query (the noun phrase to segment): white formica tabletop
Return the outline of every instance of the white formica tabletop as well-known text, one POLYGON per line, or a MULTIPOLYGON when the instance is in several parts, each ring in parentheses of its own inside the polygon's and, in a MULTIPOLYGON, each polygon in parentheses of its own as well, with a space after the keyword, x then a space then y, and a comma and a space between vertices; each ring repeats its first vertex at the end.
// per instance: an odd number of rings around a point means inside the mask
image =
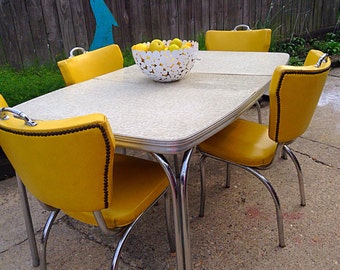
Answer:
POLYGON ((205 51, 199 51, 196 63, 192 70, 192 72, 208 73, 236 75, 267 75, 271 76, 275 67, 281 65, 286 64, 289 59, 289 55, 284 53, 252 52, 245 52, 205 51))
POLYGON ((200 51, 194 67, 190 73, 180 81, 168 83, 154 82, 141 72, 136 65, 113 72, 82 83, 63 88, 21 104, 15 107, 25 112, 34 119, 57 119, 98 112, 103 113, 108 117, 118 145, 131 148, 166 154, 179 153, 199 143, 226 126, 256 101, 266 90, 270 81, 272 72, 277 65, 287 63, 289 55, 280 53, 245 53, 200 51))

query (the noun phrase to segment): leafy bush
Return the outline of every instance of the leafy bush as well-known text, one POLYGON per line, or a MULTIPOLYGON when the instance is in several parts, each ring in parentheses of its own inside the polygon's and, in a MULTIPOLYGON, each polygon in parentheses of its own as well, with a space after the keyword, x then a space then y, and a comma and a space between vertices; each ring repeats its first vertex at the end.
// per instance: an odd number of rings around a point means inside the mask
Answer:
POLYGON ((340 31, 338 34, 332 33, 328 33, 326 34, 326 38, 323 40, 318 40, 316 39, 311 42, 314 47, 330 55, 335 55, 340 54, 340 31))
POLYGON ((292 38, 286 42, 282 42, 277 44, 276 47, 270 49, 271 51, 282 52, 288 53, 290 56, 290 64, 293 65, 299 65, 303 64, 305 57, 309 51, 310 50, 306 49, 306 40, 302 38, 298 37, 294 37, 292 38))
POLYGON ((302 65, 306 56, 311 49, 317 49, 321 51, 330 55, 340 55, 340 31, 338 31, 334 33, 327 33, 324 38, 317 38, 307 39, 300 37, 294 37, 284 42, 279 42, 272 44, 270 51, 283 52, 287 52, 290 56, 290 65, 302 65))

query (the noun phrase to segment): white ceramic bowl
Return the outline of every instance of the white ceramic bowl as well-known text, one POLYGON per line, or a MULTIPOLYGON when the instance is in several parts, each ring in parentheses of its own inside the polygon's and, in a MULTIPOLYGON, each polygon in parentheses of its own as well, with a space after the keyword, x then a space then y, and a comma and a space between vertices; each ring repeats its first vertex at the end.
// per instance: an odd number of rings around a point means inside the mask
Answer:
MULTIPOLYGON (((132 52, 135 62, 140 68, 144 74, 146 74, 150 78, 155 81, 162 82, 168 82, 177 81, 183 78, 191 70, 194 65, 197 56, 198 48, 198 42, 194 41, 190 41, 193 47, 187 48, 171 51, 168 50, 164 51, 146 51, 132 50, 132 52)), ((167 46, 171 40, 166 41, 162 40, 167 46)), ((183 40, 183 44, 188 41, 183 40)), ((148 42, 144 44, 151 44, 148 42)))

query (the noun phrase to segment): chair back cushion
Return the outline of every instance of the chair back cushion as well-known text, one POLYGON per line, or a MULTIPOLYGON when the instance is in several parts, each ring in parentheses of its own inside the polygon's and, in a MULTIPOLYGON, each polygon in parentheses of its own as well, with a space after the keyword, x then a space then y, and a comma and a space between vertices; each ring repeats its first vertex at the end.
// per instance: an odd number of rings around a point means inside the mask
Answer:
POLYGON ((67 119, 47 121, 37 121, 37 125, 33 127, 28 126, 20 119, 14 118, 8 112, 9 120, 0 120, 0 136, 1 146, 24 184, 32 195, 45 204, 60 209, 66 209, 74 211, 93 211, 108 208, 112 198, 112 168, 114 152, 114 138, 107 120, 103 114, 95 114, 67 119))
POLYGON ((66 84, 66 85, 70 85, 78 83, 119 69, 123 68, 123 57, 120 49, 117 44, 113 44, 108 46, 76 56, 60 61, 57 63, 66 84))
POLYGON ((232 30, 233 31, 225 30, 208 30, 206 33, 205 38, 206 50, 223 51, 240 51, 263 52, 267 52, 269 49, 271 41, 271 29, 260 29, 256 30, 242 30, 238 31, 232 30))
POLYGON ((269 134, 270 138, 277 142, 288 142, 293 140, 304 133, 308 127, 313 115, 321 94, 326 81, 327 76, 329 72, 331 61, 327 56, 326 61, 322 63, 320 67, 316 67, 317 60, 324 54, 321 51, 311 50, 306 58, 309 65, 313 59, 313 65, 303 66, 280 66, 275 69, 270 86, 269 94, 270 100, 269 134))

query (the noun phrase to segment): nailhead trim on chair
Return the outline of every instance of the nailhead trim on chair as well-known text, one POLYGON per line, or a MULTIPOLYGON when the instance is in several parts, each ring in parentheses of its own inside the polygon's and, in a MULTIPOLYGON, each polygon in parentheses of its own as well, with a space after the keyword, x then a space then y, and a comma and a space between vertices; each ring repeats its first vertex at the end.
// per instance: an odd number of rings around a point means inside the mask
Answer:
POLYGON ((275 134, 275 141, 277 142, 278 140, 281 115, 281 104, 280 93, 283 80, 285 76, 285 75, 289 75, 293 74, 299 75, 303 74, 308 75, 320 74, 329 70, 331 68, 326 68, 328 69, 323 69, 315 71, 300 71, 285 72, 281 74, 278 85, 278 89, 276 92, 276 97, 278 106, 277 107, 278 110, 277 113, 276 129, 275 134))
POLYGON ((1 127, 0 128, 2 130, 6 132, 8 132, 19 135, 29 136, 44 137, 53 136, 66 135, 68 134, 80 132, 85 130, 97 128, 101 131, 105 143, 106 153, 105 163, 104 170, 104 189, 103 187, 104 195, 104 205, 107 209, 109 205, 108 200, 108 175, 110 163, 110 159, 111 153, 109 140, 106 132, 105 131, 104 127, 99 124, 94 124, 92 125, 87 125, 82 127, 66 130, 55 132, 44 132, 40 133, 36 132, 27 132, 17 131, 1 127))

